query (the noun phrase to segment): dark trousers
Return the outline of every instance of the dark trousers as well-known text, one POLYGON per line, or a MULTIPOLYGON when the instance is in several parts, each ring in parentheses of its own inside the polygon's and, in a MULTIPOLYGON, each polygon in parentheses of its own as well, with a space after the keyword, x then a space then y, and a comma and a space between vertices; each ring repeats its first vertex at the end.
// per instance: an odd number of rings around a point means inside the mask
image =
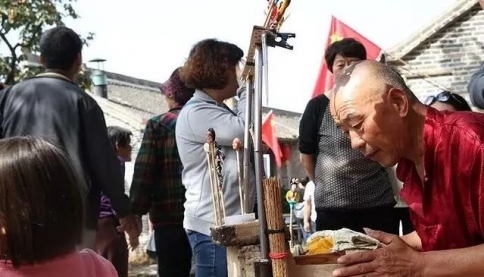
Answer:
POLYGON ((178 225, 173 225, 155 226, 154 229, 158 266, 158 277, 189 277, 191 268, 192 252, 185 230, 181 224, 178 225))
POLYGON ((400 225, 400 221, 402 225, 402 231, 403 235, 405 235, 413 232, 414 228, 411 221, 410 216, 409 208, 394 208, 394 217, 395 223, 394 223, 399 229, 400 225))
POLYGON ((128 277, 128 247, 124 233, 120 233, 115 228, 120 225, 118 219, 113 216, 111 217, 100 218, 98 221, 98 229, 96 235, 96 239, 95 246, 96 252, 112 263, 117 272, 120 277, 128 277))
POLYGON ((328 230, 337 230, 343 228, 347 228, 359 232, 365 233, 363 228, 368 228, 398 235, 399 231, 394 222, 394 208, 391 206, 382 206, 384 207, 379 207, 363 209, 341 210, 316 209, 317 214, 316 227, 317 231, 328 230))

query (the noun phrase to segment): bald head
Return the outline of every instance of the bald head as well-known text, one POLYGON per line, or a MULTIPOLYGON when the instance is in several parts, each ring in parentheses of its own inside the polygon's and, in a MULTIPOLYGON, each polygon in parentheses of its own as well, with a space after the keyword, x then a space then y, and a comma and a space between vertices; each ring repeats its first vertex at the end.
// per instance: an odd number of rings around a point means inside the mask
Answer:
MULTIPOLYGON (((334 90, 335 94, 345 86, 357 82, 362 82, 375 87, 391 87, 400 89, 412 100, 416 100, 416 97, 408 87, 400 74, 393 68, 380 62, 372 60, 366 60, 354 63, 344 69, 336 78, 334 90)), ((359 91, 353 91, 356 93, 359 91)))

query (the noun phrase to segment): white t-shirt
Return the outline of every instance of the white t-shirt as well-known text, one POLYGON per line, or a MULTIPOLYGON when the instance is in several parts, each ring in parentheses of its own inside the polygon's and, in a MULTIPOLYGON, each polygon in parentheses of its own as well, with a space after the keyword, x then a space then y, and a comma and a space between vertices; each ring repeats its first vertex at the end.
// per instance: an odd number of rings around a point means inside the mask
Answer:
POLYGON ((403 201, 399 195, 399 193, 403 186, 403 184, 396 176, 396 166, 390 168, 386 168, 389 177, 394 193, 397 204, 396 204, 395 208, 404 208, 409 206, 403 201))
POLYGON ((306 184, 303 199, 305 201, 311 200, 311 216, 310 214, 311 221, 315 222, 317 217, 315 206, 314 198, 315 186, 314 182, 310 181, 306 184))

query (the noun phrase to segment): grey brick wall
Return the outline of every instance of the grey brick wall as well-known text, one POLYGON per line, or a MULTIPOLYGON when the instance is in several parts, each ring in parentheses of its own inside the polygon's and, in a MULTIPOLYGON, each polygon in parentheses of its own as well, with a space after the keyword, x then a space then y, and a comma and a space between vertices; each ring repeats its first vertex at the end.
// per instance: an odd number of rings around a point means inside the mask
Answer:
POLYGON ((484 11, 476 4, 472 9, 462 15, 453 22, 425 41, 419 46, 401 59, 407 64, 403 65, 397 61, 393 63, 406 79, 410 87, 417 95, 423 101, 427 96, 438 93, 445 88, 462 95, 468 100, 467 85, 470 76, 477 70, 484 58, 484 11))

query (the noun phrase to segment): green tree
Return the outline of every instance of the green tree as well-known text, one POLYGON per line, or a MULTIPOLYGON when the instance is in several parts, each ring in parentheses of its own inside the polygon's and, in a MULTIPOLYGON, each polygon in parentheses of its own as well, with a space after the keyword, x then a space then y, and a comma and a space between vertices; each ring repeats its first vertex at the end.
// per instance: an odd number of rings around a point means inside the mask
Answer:
MULTIPOLYGON (((8 54, 4 56, 0 56, 0 80, 6 84, 11 85, 24 78, 32 76, 41 72, 44 68, 37 66, 25 66, 21 68, 21 62, 26 58, 25 54, 30 53, 38 53, 40 38, 43 30, 47 27, 64 25, 64 20, 68 18, 77 19, 79 16, 74 9, 73 4, 77 0, 0 0, 0 47, 8 49, 8 54)), ((81 87, 90 87, 90 78, 87 77, 88 72, 83 71, 81 87)), ((89 41, 93 39, 93 33, 90 33, 82 40, 87 47, 89 41)))

